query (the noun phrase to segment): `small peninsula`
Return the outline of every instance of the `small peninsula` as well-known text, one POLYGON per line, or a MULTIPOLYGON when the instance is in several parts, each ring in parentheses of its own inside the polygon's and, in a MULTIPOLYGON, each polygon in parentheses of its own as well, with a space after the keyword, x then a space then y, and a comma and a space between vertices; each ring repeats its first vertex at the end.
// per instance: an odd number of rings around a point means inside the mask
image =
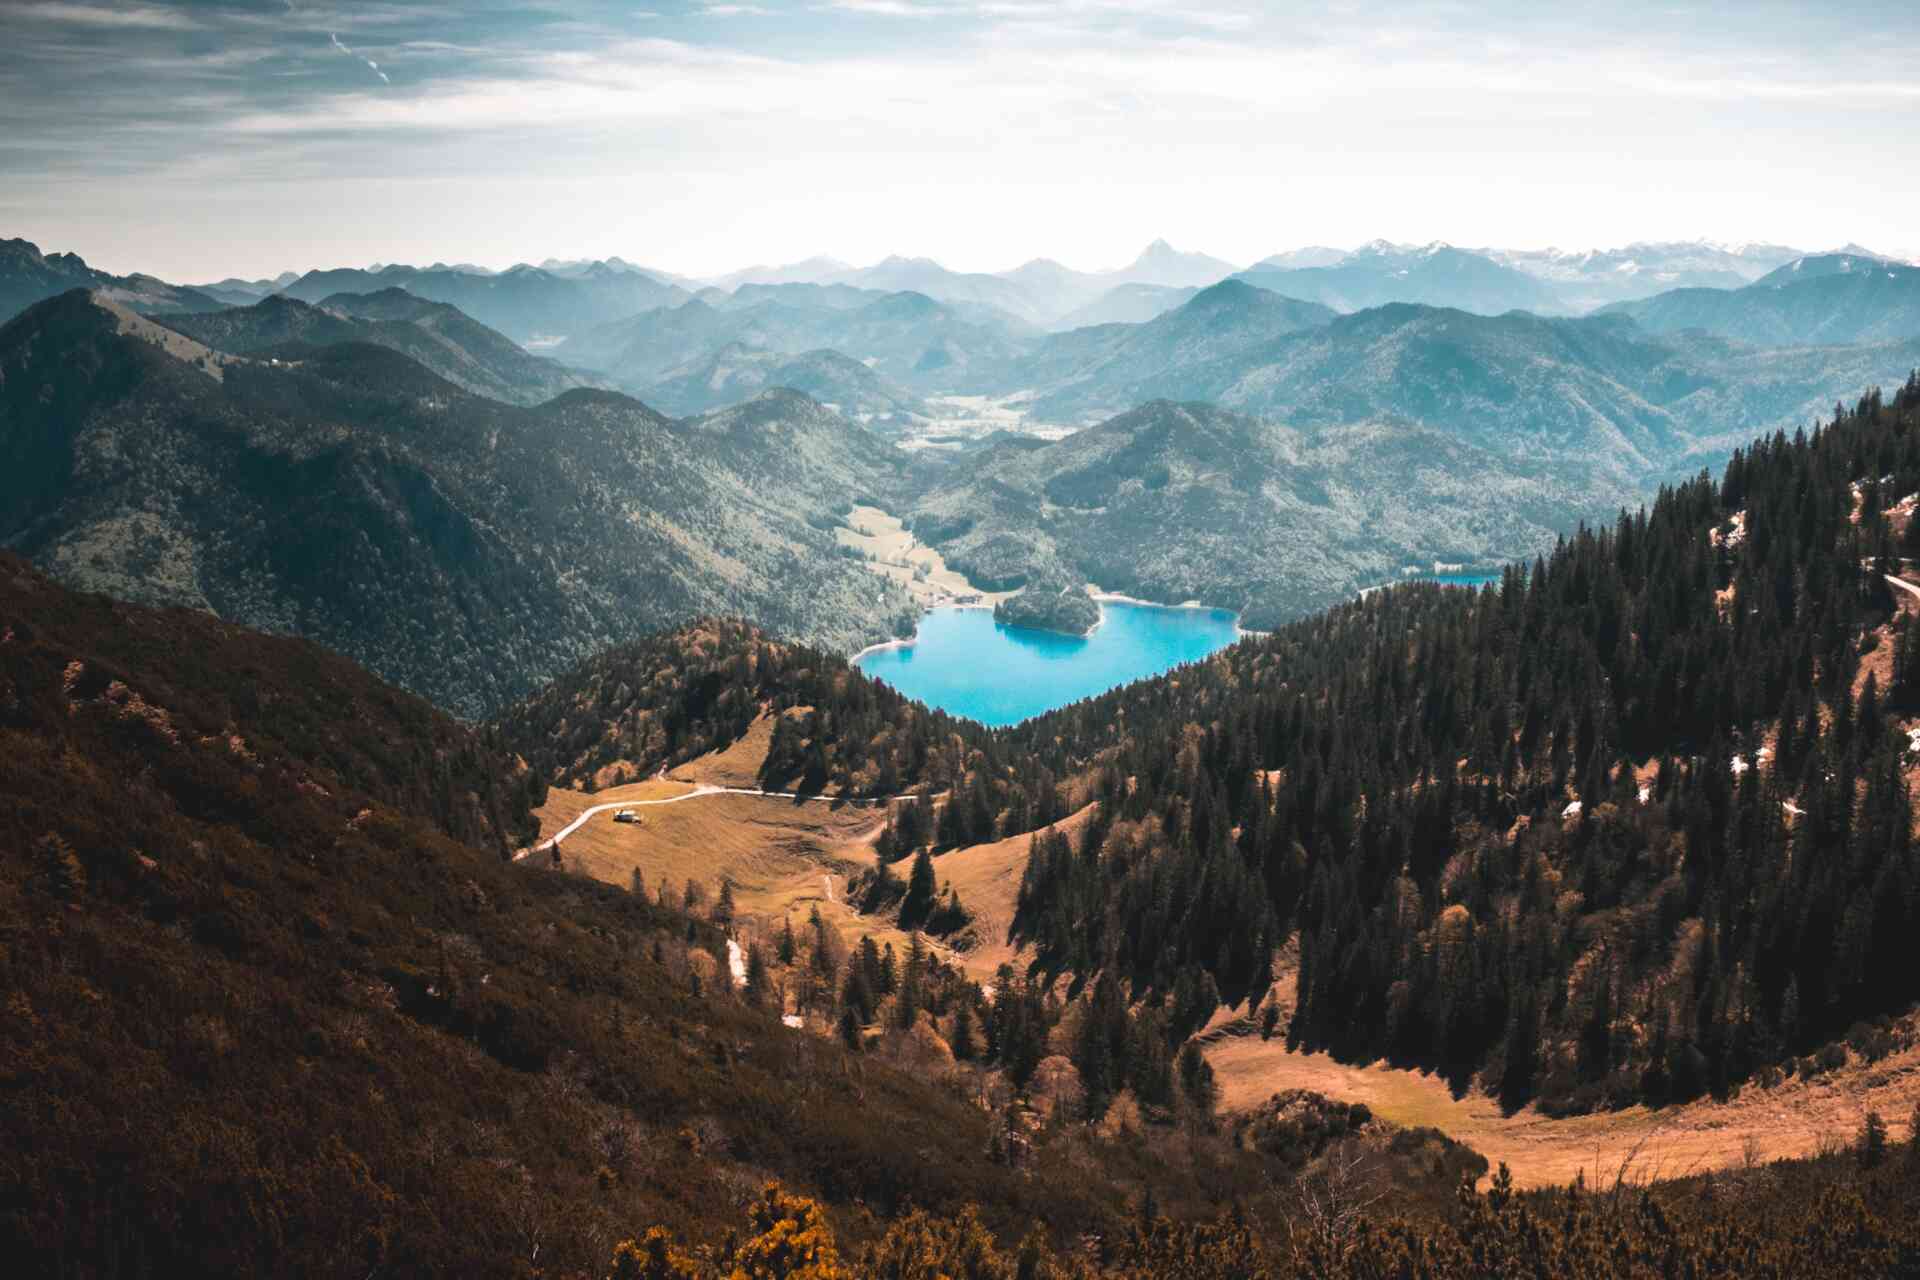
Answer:
POLYGON ((1100 606, 1082 588, 1064 575, 1048 573, 1030 580, 1020 592, 997 602, 993 614, 995 622, 1007 625, 1058 632, 1075 636, 1086 636, 1099 624, 1101 616, 1100 606))

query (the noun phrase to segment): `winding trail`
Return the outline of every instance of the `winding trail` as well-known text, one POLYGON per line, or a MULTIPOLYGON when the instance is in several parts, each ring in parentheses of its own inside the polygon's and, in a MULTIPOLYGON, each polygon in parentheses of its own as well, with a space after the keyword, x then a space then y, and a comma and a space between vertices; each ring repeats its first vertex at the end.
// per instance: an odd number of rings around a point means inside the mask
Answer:
POLYGON ((583 811, 564 827, 548 838, 514 852, 513 861, 520 861, 534 853, 551 849, 598 814, 620 810, 674 804, 706 796, 721 795, 736 795, 785 798, 801 801, 813 801, 871 807, 889 803, 901 797, 859 798, 741 788, 722 787, 709 784, 698 784, 693 790, 678 796, 653 800, 629 800, 596 805, 583 811))

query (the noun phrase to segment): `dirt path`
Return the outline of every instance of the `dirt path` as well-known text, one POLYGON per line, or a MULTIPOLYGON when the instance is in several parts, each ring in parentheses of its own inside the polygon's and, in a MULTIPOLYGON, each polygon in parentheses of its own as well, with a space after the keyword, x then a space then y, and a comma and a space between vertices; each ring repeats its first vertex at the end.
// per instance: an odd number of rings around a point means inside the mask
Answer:
POLYGON ((793 799, 797 801, 824 802, 866 807, 891 802, 895 797, 880 799, 867 799, 699 784, 685 794, 659 799, 633 799, 595 805, 578 814, 572 821, 549 837, 514 853, 513 860, 519 861, 536 852, 549 850, 573 833, 596 815, 620 810, 674 804, 707 796, 736 795, 793 799))

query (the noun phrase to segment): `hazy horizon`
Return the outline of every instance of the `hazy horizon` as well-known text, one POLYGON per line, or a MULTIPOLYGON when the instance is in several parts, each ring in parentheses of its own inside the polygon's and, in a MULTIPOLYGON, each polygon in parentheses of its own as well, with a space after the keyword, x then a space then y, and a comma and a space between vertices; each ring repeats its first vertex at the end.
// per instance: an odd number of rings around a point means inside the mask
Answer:
POLYGON ((1288 248, 1369 240, 1575 250, 1698 238, 1828 249, 1849 241, 1902 257, 1920 251, 1907 209, 1920 183, 1920 91, 1901 64, 1920 29, 1914 5, 1866 0, 1805 12, 1790 4, 1750 4, 1731 22, 1719 6, 1628 3, 1605 15, 1539 14, 1526 5, 1347 5, 1316 12, 1222 1, 1202 11, 1161 0, 853 0, 628 6, 604 4, 230 4, 29 0, 0 16, 14 59, 0 140, 0 230, 105 267, 191 282, 342 265, 612 257, 696 277, 827 254, 860 266, 893 254, 933 258, 958 271, 1001 271, 1041 256, 1084 270, 1118 268, 1156 237, 1243 265, 1288 248))
MULTIPOLYGON (((697 281, 714 281, 745 272, 797 267, 816 259, 836 259, 850 272, 877 266, 890 259, 929 260, 951 270, 987 274, 1007 274, 1024 265, 1045 260, 1089 274, 1121 274, 1152 245, 1142 245, 1140 252, 1115 261, 1081 263, 1046 254, 1034 254, 1018 261, 985 267, 956 267, 953 262, 929 253, 904 252, 848 259, 831 254, 809 254, 793 260, 738 262, 717 270, 683 271, 634 253, 611 252, 598 255, 560 252, 518 255, 486 262, 470 255, 440 253, 430 257, 377 256, 359 261, 289 261, 276 267, 254 271, 221 270, 185 276, 154 272, 136 252, 132 261, 121 265, 72 243, 41 241, 27 235, 43 253, 75 252, 91 266, 123 273, 139 271, 167 278, 177 284, 210 284, 226 279, 271 279, 283 273, 303 274, 308 271, 367 269, 400 266, 424 268, 439 264, 451 267, 478 267, 497 274, 515 267, 619 259, 631 266, 697 281)), ((1854 247, 1920 266, 1920 255, 1836 235, 1817 242, 1796 244, 1767 240, 1728 241, 1714 237, 1677 235, 1610 244, 1528 244, 1458 243, 1433 239, 1390 242, 1397 248, 1414 250, 1440 243, 1470 252, 1493 250, 1520 252, 1611 252, 1643 245, 1701 244, 1736 250, 1743 246, 1776 246, 1816 254, 1854 247)), ((1252 259, 1237 260, 1209 253, 1206 247, 1155 237, 1177 252, 1221 258, 1240 270, 1250 268, 1265 258, 1295 250, 1321 247, 1351 254, 1384 238, 1349 244, 1287 244, 1252 259)), ((0 227, 0 240, 17 234, 0 227)))

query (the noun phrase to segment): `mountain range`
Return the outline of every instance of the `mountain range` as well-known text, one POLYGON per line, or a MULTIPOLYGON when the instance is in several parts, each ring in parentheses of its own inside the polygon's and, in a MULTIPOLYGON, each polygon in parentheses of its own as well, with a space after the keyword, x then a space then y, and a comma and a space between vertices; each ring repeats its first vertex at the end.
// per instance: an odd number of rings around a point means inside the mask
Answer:
POLYGON ((37 246, 20 238, 0 241, 0 323, 39 301, 76 288, 100 291, 106 296, 139 313, 217 310, 225 303, 205 293, 172 285, 146 275, 117 276, 91 267, 78 255, 71 253, 43 254, 37 246))
POLYGON ((668 372, 644 393, 648 403, 670 414, 695 414, 748 400, 771 388, 785 388, 804 393, 827 408, 877 430, 923 411, 918 397, 861 362, 825 347, 792 355, 731 343, 668 372))
MULTIPOLYGON (((1624 476, 1670 464, 1700 443, 1745 437, 1774 426, 1805 423, 1849 386, 1897 383, 1920 359, 1920 340, 1851 347, 1763 351, 1689 337, 1655 337, 1620 317, 1545 318, 1523 313, 1492 317, 1448 309, 1396 304, 1330 319, 1262 340, 1186 344, 1179 359, 1139 354, 1132 366, 1157 372, 1125 384, 1117 399, 1133 403, 1153 397, 1201 401, 1300 426, 1386 420, 1441 427, 1476 445, 1514 457, 1580 457, 1624 476)), ((1035 413, 1060 419, 1115 407, 1115 396, 1098 385, 1042 384, 1035 413)), ((1169 329, 1202 299, 1152 323, 1169 329)), ((1237 305, 1260 295, 1249 289, 1237 305)))
POLYGON ((1263 266, 1242 273, 1236 278, 1286 296, 1316 302, 1345 313, 1396 302, 1455 307, 1484 314, 1498 314, 1512 310, 1555 311, 1564 307, 1553 288, 1531 275, 1478 254, 1439 243, 1411 249, 1375 240, 1329 266, 1285 268, 1263 266))
POLYGON ((564 275, 525 265, 497 274, 481 274, 445 267, 422 269, 392 265, 377 271, 351 268, 309 271, 279 291, 287 297, 316 303, 342 293, 373 293, 397 286, 432 301, 447 303, 523 344, 541 346, 648 309, 680 303, 692 296, 684 289, 637 270, 597 263, 564 275))
POLYGON ((109 277, 71 255, 44 255, 22 240, 0 252, 0 319, 64 287, 114 287, 135 311, 186 311, 252 303, 276 291, 306 302, 397 286, 456 307, 517 341, 546 348, 652 309, 679 306, 693 297, 722 308, 780 297, 810 305, 850 306, 891 293, 915 292, 953 307, 976 323, 1057 331, 1113 322, 1140 323, 1184 302, 1200 289, 1235 275, 1281 294, 1348 312, 1399 301, 1453 307, 1489 315, 1520 308, 1546 314, 1577 314, 1678 290, 1738 290, 1797 260, 1838 256, 1899 261, 1852 245, 1821 256, 1778 245, 1721 245, 1704 241, 1632 244, 1620 249, 1590 251, 1467 249, 1440 244, 1406 245, 1377 239, 1350 251, 1315 245, 1270 255, 1242 271, 1228 261, 1154 242, 1124 267, 1088 273, 1043 258, 1000 272, 956 272, 931 259, 895 256, 861 268, 830 258, 738 271, 704 280, 637 265, 625 259, 547 259, 498 271, 468 263, 394 264, 282 273, 269 279, 228 278, 193 289, 146 277, 109 277))
POLYGON ((1884 342, 1920 335, 1920 268, 1876 257, 1836 254, 1793 259, 1750 285, 1735 289, 1678 289, 1635 302, 1613 304, 1606 311, 1630 316, 1646 330, 1660 334, 1696 329, 1759 346, 1803 346, 1884 342))
POLYGON ((1048 576, 1095 582, 1105 590, 1164 602, 1193 599, 1240 612, 1243 625, 1259 630, 1352 595, 1358 585, 1390 580, 1406 566, 1444 562, 1497 563, 1527 557, 1575 520, 1603 518, 1636 490, 1586 459, 1568 456, 1551 463, 1480 447, 1445 429, 1380 422, 1298 431, 1205 404, 1153 401, 1054 443, 1008 440, 972 456, 913 506, 915 532, 976 583, 1005 590, 1048 576))
MULTIPOLYGON (((983 587, 1065 576, 1154 599, 1201 599, 1266 627, 1429 561, 1491 563, 1528 556, 1577 519, 1599 517, 1761 432, 1803 425, 1853 387, 1896 382, 1920 362, 1920 341, 1765 349, 1694 331, 1652 336, 1625 315, 1546 319, 1397 304, 1345 315, 1229 279, 1151 321, 1048 334, 976 323, 922 294, 833 295, 834 306, 768 300, 724 309, 697 299, 594 331, 607 371, 588 375, 525 351, 452 307, 399 289, 144 319, 100 289, 41 302, 0 331, 8 517, 0 541, 79 584, 314 637, 456 711, 484 712, 609 639, 716 610, 831 647, 851 648, 910 628, 915 609, 905 591, 837 551, 831 529, 853 504, 885 507, 983 587), (1055 443, 1005 434, 955 454, 902 451, 887 442, 925 414, 931 392, 999 394, 1024 387, 1033 417, 1094 425, 1055 443), (437 635, 430 659, 405 636, 437 635), (603 378, 642 400, 593 388, 603 378)), ((769 286, 781 298, 840 286, 769 286)))
POLYGON ((537 356, 449 304, 433 302, 394 286, 371 294, 338 294, 315 306, 276 293, 251 305, 213 312, 160 314, 158 321, 215 349, 232 355, 281 357, 294 362, 309 348, 359 341, 400 351, 467 392, 515 404, 535 405, 576 387, 598 385, 597 381, 549 358, 537 356))
MULTIPOLYGON (((1906 962, 1919 915, 1907 736, 1920 705, 1920 627, 1888 579, 1920 483, 1920 377, 1819 431, 1753 442, 1725 469, 1568 539, 1493 590, 1374 593, 1205 660, 995 733, 909 702, 838 658, 711 618, 571 663, 487 724, 462 723, 320 645, 64 587, 0 552, 0 840, 7 1252, 34 1273, 1246 1280, 1250 1276, 1378 1277, 1382 1257, 1428 1276, 1910 1276, 1920 1258, 1920 1138, 1908 1130, 1920 979, 1906 962), (1638 1158, 1645 1113, 1699 1145, 1675 1178, 1662 1163, 1619 1204, 1585 1168, 1638 1158), (1010 921, 988 940, 909 913, 930 900, 972 924, 955 882, 1010 921), (1592 1143, 1568 1191, 1556 1161, 1592 1143), (1365 1104, 1273 1082, 1365 1090, 1365 1104), (1484 1155, 1434 1128, 1475 1125, 1484 1155)), ((0 437, 9 463, 32 465, 34 410, 119 395, 140 426, 127 461, 162 469, 179 459, 157 379, 232 390, 248 419, 288 413, 316 378, 337 415, 363 402, 414 438, 434 429, 407 418, 449 386, 401 355, 350 341, 321 349, 296 371, 211 351, 115 302, 74 290, 0 328, 0 437)), ((1138 508, 1141 473, 1195 521, 1237 493, 1337 483, 1357 454, 1297 474, 1299 440, 1215 409, 1149 405, 1047 449, 1040 499, 1085 517, 1138 508)), ((870 447, 843 423, 764 396, 748 410, 670 426, 806 482, 856 483, 840 456, 870 447)), ((1450 443, 1386 430, 1406 477, 1450 443)), ((600 392, 555 402, 630 413, 600 392)), ((1238 536, 1236 511, 1210 531, 1220 551, 1238 536)), ((439 630, 396 638, 442 655, 439 630)))
POLYGON ((983 317, 960 304, 939 302, 919 292, 882 293, 855 306, 812 301, 818 286, 793 286, 774 298, 744 306, 716 306, 698 297, 676 307, 652 310, 591 331, 554 349, 554 355, 570 364, 602 373, 628 389, 642 391, 732 344, 790 354, 830 347, 902 385, 919 390, 944 389, 965 380, 971 370, 1007 364, 1021 354, 1030 337, 1012 317, 983 317))
POLYGON ((1283 335, 1328 324, 1338 316, 1334 310, 1257 288, 1237 278, 1202 289, 1176 308, 1139 324, 1111 324, 1047 336, 1011 367, 993 370, 993 381, 974 389, 996 392, 1031 389, 1040 391, 1031 408, 1036 418, 1069 422, 1117 410, 1170 393, 1141 391, 1177 379, 1186 367, 1216 358, 1223 352, 1256 347, 1283 335))
POLYGON ((225 356, 77 290, 39 304, 0 329, 1 541, 74 583, 140 601, 203 608, 236 622, 313 637, 450 709, 472 715, 497 707, 583 655, 637 632, 709 612, 747 615, 840 649, 887 637, 913 617, 908 595, 836 554, 826 527, 854 496, 898 504, 911 463, 875 436, 786 391, 704 418, 678 423, 616 393, 576 389, 529 410, 470 395, 398 351, 356 340, 309 349, 290 362, 225 356))

